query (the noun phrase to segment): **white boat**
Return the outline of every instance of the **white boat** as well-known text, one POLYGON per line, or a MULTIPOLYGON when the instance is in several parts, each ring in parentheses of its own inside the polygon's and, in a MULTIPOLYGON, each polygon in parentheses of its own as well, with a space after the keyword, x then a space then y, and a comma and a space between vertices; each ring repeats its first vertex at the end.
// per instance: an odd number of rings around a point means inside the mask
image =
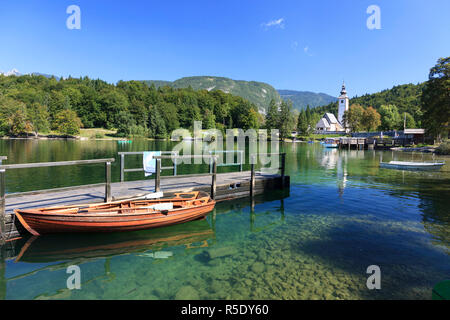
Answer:
POLYGON ((393 169, 406 170, 438 170, 446 163, 444 162, 416 162, 396 161, 390 161, 389 163, 383 162, 380 163, 380 167, 383 168, 393 169))
POLYGON ((338 148, 338 144, 336 140, 334 139, 326 139, 322 144, 324 147, 329 148, 338 148))

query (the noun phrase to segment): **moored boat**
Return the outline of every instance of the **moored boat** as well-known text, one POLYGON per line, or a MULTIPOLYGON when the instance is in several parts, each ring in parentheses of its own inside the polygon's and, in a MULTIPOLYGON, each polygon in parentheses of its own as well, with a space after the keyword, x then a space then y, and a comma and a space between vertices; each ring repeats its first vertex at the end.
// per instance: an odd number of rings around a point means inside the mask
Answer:
POLYGON ((197 191, 185 193, 176 193, 174 198, 164 198, 153 200, 128 200, 97 204, 68 206, 22 210, 18 209, 14 210, 16 216, 23 226, 33 235, 67 232, 112 232, 141 230, 177 224, 195 220, 203 218, 214 209, 215 202, 207 193, 197 191))
POLYGON ((327 139, 321 144, 325 147, 328 148, 338 148, 338 142, 337 144, 336 140, 332 139, 327 139))
POLYGON ((381 162, 380 165, 381 168, 395 169, 404 170, 417 170, 424 171, 439 170, 446 163, 442 162, 416 162, 396 161, 391 161, 387 163, 385 162, 381 162))

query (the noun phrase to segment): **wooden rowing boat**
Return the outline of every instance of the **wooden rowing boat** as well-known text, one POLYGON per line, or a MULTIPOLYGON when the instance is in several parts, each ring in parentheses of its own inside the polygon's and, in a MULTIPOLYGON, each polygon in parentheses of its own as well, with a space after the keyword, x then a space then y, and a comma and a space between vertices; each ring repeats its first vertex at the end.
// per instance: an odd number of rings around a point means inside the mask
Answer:
POLYGON ((203 218, 214 209, 215 203, 206 192, 176 193, 174 198, 163 198, 155 200, 127 200, 108 203, 85 205, 80 205, 22 210, 18 209, 14 210, 16 216, 23 226, 33 235, 67 232, 112 232, 141 230, 177 224, 195 220, 203 218))
POLYGON ((395 161, 391 161, 387 163, 383 162, 380 163, 380 167, 383 168, 391 169, 406 170, 423 171, 427 171, 438 170, 446 163, 442 162, 415 162, 395 161))

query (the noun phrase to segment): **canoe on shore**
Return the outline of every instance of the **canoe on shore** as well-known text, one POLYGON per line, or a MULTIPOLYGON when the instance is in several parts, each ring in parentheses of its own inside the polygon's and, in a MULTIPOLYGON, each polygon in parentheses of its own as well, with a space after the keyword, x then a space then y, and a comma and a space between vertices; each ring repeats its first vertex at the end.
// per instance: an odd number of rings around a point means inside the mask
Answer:
POLYGON ((390 161, 389 163, 381 162, 379 167, 391 169, 408 170, 414 170, 427 171, 438 170, 446 163, 442 162, 416 162, 396 161, 390 161))
POLYGON ((176 193, 174 198, 163 198, 155 200, 128 200, 98 204, 68 206, 22 210, 18 209, 14 210, 16 216, 23 226, 33 235, 67 232, 111 232, 143 230, 182 223, 203 218, 214 209, 215 203, 206 192, 176 193))

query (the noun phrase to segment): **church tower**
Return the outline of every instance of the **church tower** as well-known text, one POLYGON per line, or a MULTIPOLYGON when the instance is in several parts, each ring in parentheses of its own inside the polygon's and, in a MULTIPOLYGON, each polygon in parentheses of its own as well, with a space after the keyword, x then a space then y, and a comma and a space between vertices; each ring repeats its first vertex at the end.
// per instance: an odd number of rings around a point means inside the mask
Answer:
POLYGON ((344 122, 343 117, 344 119, 344 113, 349 110, 349 99, 347 95, 345 84, 346 83, 343 83, 341 93, 340 91, 341 94, 338 99, 339 106, 338 109, 338 120, 344 128, 347 128, 347 126, 344 122))

